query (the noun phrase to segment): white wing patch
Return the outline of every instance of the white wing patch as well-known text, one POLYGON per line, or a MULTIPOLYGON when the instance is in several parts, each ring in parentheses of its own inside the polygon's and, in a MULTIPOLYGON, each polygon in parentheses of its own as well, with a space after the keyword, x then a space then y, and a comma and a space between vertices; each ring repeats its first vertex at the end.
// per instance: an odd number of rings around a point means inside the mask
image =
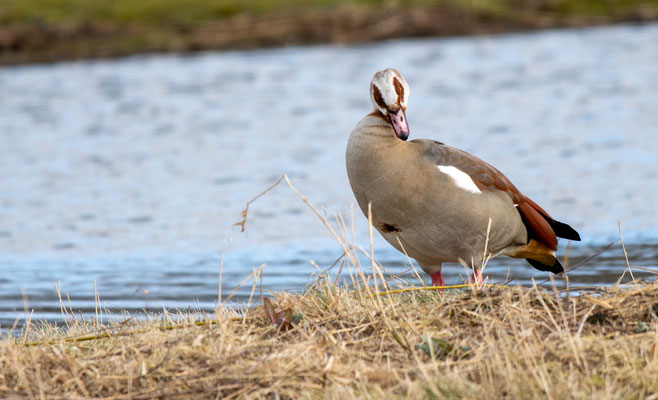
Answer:
POLYGON ((458 187, 473 193, 480 194, 481 192, 474 182, 470 176, 457 168, 453 166, 442 166, 440 165, 436 167, 442 172, 450 176, 458 187))

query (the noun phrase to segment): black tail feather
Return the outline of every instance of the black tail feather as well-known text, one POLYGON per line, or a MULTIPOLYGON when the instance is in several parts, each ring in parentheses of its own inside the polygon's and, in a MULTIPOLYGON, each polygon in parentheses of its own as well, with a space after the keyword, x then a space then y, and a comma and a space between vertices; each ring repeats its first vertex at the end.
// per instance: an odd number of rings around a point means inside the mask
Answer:
POLYGON ((580 235, 573 228, 566 224, 549 218, 545 218, 553 230, 556 236, 562 238, 578 241, 581 241, 580 235))
POLYGON ((525 259, 528 263, 538 270, 543 271, 547 271, 551 272, 555 274, 560 274, 564 272, 564 269, 560 262, 554 257, 554 265, 547 265, 540 262, 536 260, 530 259, 525 259))

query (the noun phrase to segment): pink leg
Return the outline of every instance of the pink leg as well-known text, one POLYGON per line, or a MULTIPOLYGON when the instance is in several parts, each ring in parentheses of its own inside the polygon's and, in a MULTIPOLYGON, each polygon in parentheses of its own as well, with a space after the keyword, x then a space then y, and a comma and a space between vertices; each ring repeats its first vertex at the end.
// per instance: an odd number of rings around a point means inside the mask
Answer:
MULTIPOLYGON (((431 275, 430 274, 431 280, 431 282, 432 286, 445 286, 445 282, 440 270, 435 273, 431 275)), ((438 290, 442 290, 444 289, 440 289, 438 290)))
POLYGON ((478 285, 482 285, 483 284, 483 280, 481 272, 479 269, 475 269, 472 276, 470 280, 470 283, 478 285))

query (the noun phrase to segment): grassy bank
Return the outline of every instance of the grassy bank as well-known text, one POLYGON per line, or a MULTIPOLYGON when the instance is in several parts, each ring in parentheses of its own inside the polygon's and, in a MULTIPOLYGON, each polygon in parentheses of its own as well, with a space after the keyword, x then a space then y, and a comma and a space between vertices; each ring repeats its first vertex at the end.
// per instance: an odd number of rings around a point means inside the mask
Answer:
POLYGON ((306 398, 591 398, 603 399, 648 398, 658 392, 658 283, 640 284, 626 288, 589 289, 577 297, 561 296, 552 290, 499 286, 475 292, 426 290, 371 297, 363 286, 353 292, 320 279, 306 295, 279 294, 274 297, 271 308, 259 306, 242 315, 220 306, 210 320, 194 314, 152 316, 148 321, 130 321, 105 325, 69 319, 69 330, 59 334, 51 327, 32 328, 28 338, 0 340, 0 397, 25 396, 32 398, 306 398), (80 337, 83 341, 64 340, 68 337, 80 337))
POLYGON ((69 59, 119 56, 142 52, 181 51, 246 48, 316 43, 346 43, 400 37, 468 34, 565 26, 581 26, 626 21, 652 21, 658 19, 658 0, 383 0, 308 0, 150 0, 146 1, 120 0, 107 1, 101 0, 3 0, 0 4, 0 64, 69 59))
MULTIPOLYGON (((350 241, 350 228, 338 214, 331 220, 311 204, 285 176, 248 202, 236 225, 246 229, 250 204, 284 181, 319 218, 344 252, 329 268, 339 269, 333 278, 321 272, 303 294, 279 293, 266 298, 259 295, 260 267, 242 282, 252 279, 251 306, 239 311, 221 302, 212 316, 191 312, 123 317, 107 323, 97 300, 97 318, 82 320, 62 302, 66 328, 27 321, 22 335, 0 337, 0 398, 63 398, 143 399, 152 398, 262 398, 273 399, 324 398, 328 399, 487 398, 592 398, 601 399, 654 398, 658 389, 658 281, 637 282, 631 270, 656 271, 627 264, 619 282, 630 275, 632 284, 602 288, 569 287, 567 278, 548 288, 495 285, 453 287, 441 292, 428 287, 415 287, 401 276, 386 274, 374 257, 372 237, 368 251, 350 241)), ((566 270, 571 271, 594 259, 598 253, 566 270)), ((412 263, 409 273, 417 274, 412 263)))

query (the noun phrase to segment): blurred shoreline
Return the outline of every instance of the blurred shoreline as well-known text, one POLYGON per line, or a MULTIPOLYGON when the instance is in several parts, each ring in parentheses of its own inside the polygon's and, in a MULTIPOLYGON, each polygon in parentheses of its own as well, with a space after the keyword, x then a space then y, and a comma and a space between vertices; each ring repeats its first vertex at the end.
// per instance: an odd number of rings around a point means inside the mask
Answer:
MULTIPOLYGON (((198 4, 191 6, 197 14, 183 15, 181 10, 190 11, 190 7, 178 8, 167 3, 177 0, 163 0, 149 4, 149 9, 140 10, 133 4, 132 14, 122 11, 120 2, 111 10, 89 8, 80 13, 69 10, 50 10, 39 8, 39 0, 34 3, 35 10, 19 8, 17 0, 9 0, 0 7, 0 65, 51 62, 70 60, 120 57, 143 53, 188 52, 211 50, 231 50, 317 44, 347 44, 396 38, 473 35, 567 27, 580 27, 622 23, 644 23, 658 20, 658 1, 602 2, 593 9, 589 0, 508 0, 500 2, 456 0, 436 3, 386 1, 381 4, 364 1, 341 2, 331 5, 313 1, 304 3, 289 1, 270 2, 276 5, 256 10, 258 0, 242 3, 219 2, 223 6, 211 12, 198 4)), ((67 0, 71 8, 83 3, 67 0)))

